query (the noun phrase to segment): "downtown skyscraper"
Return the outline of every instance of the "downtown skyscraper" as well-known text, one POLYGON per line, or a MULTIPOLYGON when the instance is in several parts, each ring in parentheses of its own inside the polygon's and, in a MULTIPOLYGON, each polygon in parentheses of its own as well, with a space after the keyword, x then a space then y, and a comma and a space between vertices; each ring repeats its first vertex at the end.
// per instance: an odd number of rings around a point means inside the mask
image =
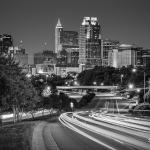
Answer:
POLYGON ((64 29, 60 21, 60 20, 59 18, 56 26, 55 29, 55 53, 59 54, 61 52, 59 51, 66 50, 68 48, 78 48, 78 32, 76 31, 68 31, 64 30, 64 29))
POLYGON ((63 29, 63 27, 60 21, 60 20, 59 18, 56 26, 55 29, 55 51, 56 55, 60 50, 61 52, 62 47, 61 49, 61 41, 63 29))
POLYGON ((84 17, 80 28, 79 39, 79 64, 81 64, 85 65, 86 68, 93 68, 95 66, 100 66, 102 63, 102 57, 101 40, 101 28, 99 23, 97 17, 84 17))

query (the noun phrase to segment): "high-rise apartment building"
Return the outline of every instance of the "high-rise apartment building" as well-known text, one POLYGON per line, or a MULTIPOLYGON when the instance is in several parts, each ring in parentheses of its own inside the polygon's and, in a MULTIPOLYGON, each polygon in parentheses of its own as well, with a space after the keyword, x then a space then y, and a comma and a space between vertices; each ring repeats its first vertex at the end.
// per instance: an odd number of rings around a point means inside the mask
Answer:
POLYGON ((83 64, 87 67, 85 68, 93 68, 95 66, 100 66, 102 62, 102 58, 101 43, 101 28, 97 18, 95 17, 84 17, 83 21, 80 28, 79 39, 79 64, 83 64))

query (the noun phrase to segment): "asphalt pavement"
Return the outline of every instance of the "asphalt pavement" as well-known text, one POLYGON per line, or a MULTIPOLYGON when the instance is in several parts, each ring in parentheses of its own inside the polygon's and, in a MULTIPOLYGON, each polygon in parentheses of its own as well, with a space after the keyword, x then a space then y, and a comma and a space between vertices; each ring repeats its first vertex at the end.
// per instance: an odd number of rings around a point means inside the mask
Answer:
MULTIPOLYGON (((106 127, 100 126, 99 130, 104 131, 104 135, 102 132, 99 135, 98 131, 97 133, 90 129, 91 124, 83 121, 89 128, 84 128, 81 126, 75 125, 75 124, 70 122, 70 123, 62 119, 61 120, 55 119, 54 121, 50 122, 42 122, 37 125, 34 130, 32 140, 32 150, 141 150, 141 148, 135 145, 134 140, 135 142, 137 137, 135 136, 131 137, 134 139, 132 144, 132 142, 121 141, 120 139, 112 138, 111 132, 112 133, 113 131, 115 135, 115 130, 111 129, 108 130, 109 135, 106 136, 105 133, 106 127)), ((124 133, 120 132, 121 136, 128 138, 127 133, 124 133)), ((70 120, 74 120, 71 115, 68 115, 70 119, 70 120)), ((92 125, 93 129, 97 127, 92 125)), ((145 149, 143 147, 142 150, 143 150, 145 149)))

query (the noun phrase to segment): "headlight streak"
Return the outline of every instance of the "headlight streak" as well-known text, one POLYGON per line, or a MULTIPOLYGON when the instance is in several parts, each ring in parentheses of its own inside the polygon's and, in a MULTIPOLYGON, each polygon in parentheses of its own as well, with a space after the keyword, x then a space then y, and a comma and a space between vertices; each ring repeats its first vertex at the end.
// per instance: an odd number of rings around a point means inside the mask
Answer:
POLYGON ((111 123, 112 124, 118 125, 124 127, 134 130, 136 130, 142 132, 147 132, 145 133, 149 132, 150 134, 150 128, 144 126, 138 125, 133 124, 119 121, 118 120, 114 120, 102 117, 101 118, 97 117, 93 114, 89 117, 96 119, 97 120, 98 120, 111 123))
MULTIPOLYGON (((126 130, 126 128, 133 131, 132 132, 133 135, 141 137, 144 139, 148 138, 150 134, 150 133, 147 132, 149 131, 143 131, 136 129, 133 130, 134 129, 127 126, 123 126, 119 125, 116 123, 117 124, 109 122, 111 124, 107 124, 107 127, 110 128, 115 129, 116 131, 116 127, 110 125, 113 124, 117 125, 118 130, 120 129, 121 131, 126 133, 131 134, 131 131, 126 130)), ((99 118, 95 120, 94 120, 80 116, 76 113, 75 115, 74 113, 74 117, 75 117, 82 120, 92 123, 97 125, 106 126, 106 123, 108 123, 107 120, 103 120, 100 118, 99 118), (100 121, 95 121, 98 120, 100 121)), ((91 118, 95 118, 97 117, 93 117, 91 118)), ((101 132, 103 132, 102 130, 101 132)), ((113 135, 113 132, 112 133, 113 135)))
POLYGON ((104 143, 93 137, 78 129, 65 121, 62 117, 61 115, 59 118, 59 120, 63 125, 76 132, 79 134, 81 134, 81 135, 86 137, 87 138, 88 138, 93 141, 99 144, 104 146, 105 147, 106 147, 111 150, 118 150, 104 143))
MULTIPOLYGON (((90 131, 97 134, 104 136, 107 138, 109 138, 118 142, 122 144, 126 144, 130 145, 134 147, 136 146, 137 148, 137 146, 143 149, 149 149, 149 144, 146 139, 146 141, 144 140, 141 141, 141 139, 134 139, 134 137, 130 136, 132 137, 127 137, 123 135, 118 134, 114 132, 109 131, 108 133, 107 130, 104 130, 100 128, 96 127, 93 126, 89 124, 83 123, 77 119, 78 120, 73 119, 78 117, 77 116, 78 113, 73 113, 73 117, 75 118, 69 118, 71 117, 67 116, 67 113, 65 113, 61 115, 61 118, 72 124, 74 124, 80 127, 90 131)), ((81 113, 80 111, 79 113, 81 113)))

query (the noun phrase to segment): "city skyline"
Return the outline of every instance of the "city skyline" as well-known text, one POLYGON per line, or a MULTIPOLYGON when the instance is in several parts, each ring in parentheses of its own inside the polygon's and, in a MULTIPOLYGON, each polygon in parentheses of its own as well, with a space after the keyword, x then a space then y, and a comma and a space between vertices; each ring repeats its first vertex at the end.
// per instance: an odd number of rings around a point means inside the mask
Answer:
MULTIPOLYGON (((14 0, 12 1, 6 0, 1 2, 2 9, 0 11, 1 22, 0 31, 1 34, 6 33, 11 34, 14 39, 14 45, 18 45, 21 40, 23 41, 23 46, 27 51, 32 58, 33 53, 41 51, 45 48, 47 49, 54 50, 55 44, 55 27, 57 23, 58 18, 60 18, 62 24, 66 30, 70 30, 79 31, 82 20, 84 16, 91 16, 97 17, 102 29, 102 38, 109 38, 114 40, 118 40, 123 43, 133 44, 134 43, 145 48, 150 48, 149 35, 150 35, 149 31, 150 21, 149 17, 150 9, 149 11, 150 2, 147 0, 141 1, 143 0, 130 1, 116 0, 112 1, 108 0, 98 0, 88 1, 88 2, 84 0, 80 1, 73 1, 63 0, 65 1, 41 0, 37 1, 33 0, 32 1, 26 0, 14 0), (43 46, 46 41, 47 45, 43 46)), ((32 61, 29 57, 29 63, 32 63, 32 61)))

